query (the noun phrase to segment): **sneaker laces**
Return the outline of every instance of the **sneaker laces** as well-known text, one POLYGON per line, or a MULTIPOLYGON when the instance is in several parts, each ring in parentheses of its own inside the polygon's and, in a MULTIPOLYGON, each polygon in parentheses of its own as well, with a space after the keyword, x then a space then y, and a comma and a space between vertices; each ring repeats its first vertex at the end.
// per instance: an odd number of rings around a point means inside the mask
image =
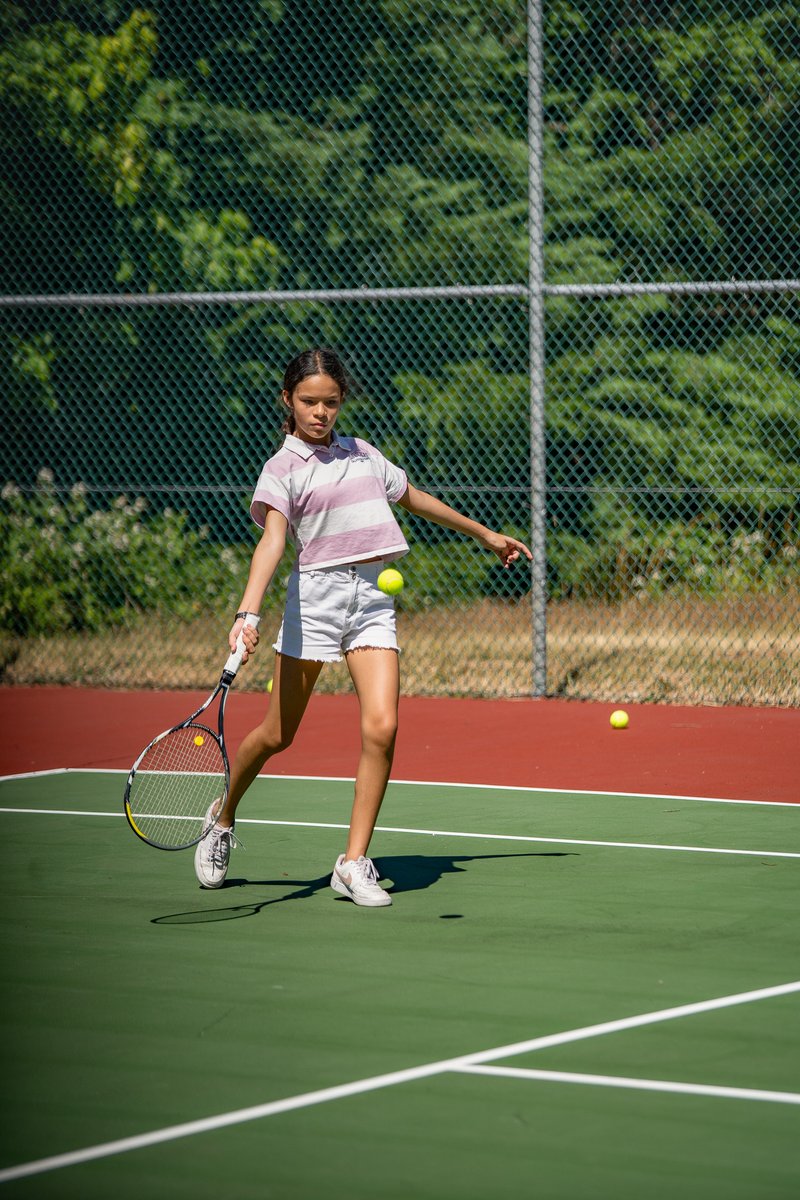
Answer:
POLYGON ((221 871, 226 867, 231 850, 240 847, 245 850, 244 845, 236 835, 232 827, 228 828, 215 826, 207 836, 207 852, 206 856, 210 864, 221 871), (227 843, 227 851, 223 848, 223 843, 227 843))
POLYGON ((363 856, 354 863, 355 870, 364 882, 376 885, 380 877, 373 861, 365 856, 363 856))

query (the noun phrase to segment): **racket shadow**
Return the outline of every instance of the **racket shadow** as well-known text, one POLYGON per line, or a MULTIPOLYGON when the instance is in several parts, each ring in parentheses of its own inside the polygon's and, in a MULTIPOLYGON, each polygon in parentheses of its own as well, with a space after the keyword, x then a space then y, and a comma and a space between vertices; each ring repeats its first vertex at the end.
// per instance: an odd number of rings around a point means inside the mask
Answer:
POLYGON ((179 925, 202 924, 239 919, 256 916, 264 909, 287 901, 309 899, 318 892, 330 886, 330 871, 324 875, 312 880, 292 880, 284 878, 264 880, 237 879, 227 880, 224 886, 225 892, 234 887, 275 887, 296 889, 285 894, 266 898, 259 901, 216 908, 195 909, 151 918, 150 923, 157 925, 179 925))

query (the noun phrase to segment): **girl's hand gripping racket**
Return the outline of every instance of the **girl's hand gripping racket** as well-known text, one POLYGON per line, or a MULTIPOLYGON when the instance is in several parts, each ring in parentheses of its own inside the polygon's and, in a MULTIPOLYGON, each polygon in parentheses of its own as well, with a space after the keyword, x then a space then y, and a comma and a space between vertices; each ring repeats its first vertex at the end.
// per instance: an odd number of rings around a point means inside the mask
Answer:
MULTIPOLYGON (((235 649, 226 661, 218 684, 203 705, 179 724, 160 734, 142 751, 130 771, 124 793, 124 811, 133 832, 149 845, 166 850, 186 849, 197 844, 214 826, 227 798, 230 778, 229 764, 224 741, 224 712, 228 694, 242 661, 246 648, 241 631, 235 649), (212 704, 219 695, 217 733, 197 720, 212 704), (207 816, 215 800, 221 801, 212 817, 207 816)), ((257 627, 260 617, 248 613, 243 626, 257 627)))

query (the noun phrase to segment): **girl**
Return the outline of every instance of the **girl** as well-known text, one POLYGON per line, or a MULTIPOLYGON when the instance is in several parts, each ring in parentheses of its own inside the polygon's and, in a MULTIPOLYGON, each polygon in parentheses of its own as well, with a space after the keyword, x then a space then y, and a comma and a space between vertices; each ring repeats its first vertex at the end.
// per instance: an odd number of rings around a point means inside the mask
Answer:
MULTIPOLYGON (((271 700, 264 720, 242 741, 232 767, 229 795, 217 823, 198 846, 195 858, 196 878, 206 888, 221 887, 227 872, 237 805, 267 759, 292 744, 324 662, 340 661, 343 652, 360 704, 361 748, 347 845, 333 867, 331 888, 361 906, 391 905, 391 896, 379 886, 377 872, 367 852, 390 773, 396 737, 399 693, 399 673, 394 604, 376 585, 385 563, 403 555, 409 548, 389 506, 393 501, 413 514, 474 537, 485 548, 495 553, 506 567, 530 550, 519 541, 484 527, 409 484, 403 470, 386 460, 375 447, 357 438, 338 436, 334 428, 349 385, 348 375, 334 350, 311 348, 291 361, 285 371, 282 400, 287 412, 284 446, 265 464, 254 494, 250 512, 263 533, 253 555, 248 581, 228 639, 233 648, 247 612, 257 613, 283 554, 288 534, 298 554, 287 589, 285 612, 275 647, 277 653, 271 700)), ((247 625, 242 633, 250 653, 258 642, 257 632, 247 625)))

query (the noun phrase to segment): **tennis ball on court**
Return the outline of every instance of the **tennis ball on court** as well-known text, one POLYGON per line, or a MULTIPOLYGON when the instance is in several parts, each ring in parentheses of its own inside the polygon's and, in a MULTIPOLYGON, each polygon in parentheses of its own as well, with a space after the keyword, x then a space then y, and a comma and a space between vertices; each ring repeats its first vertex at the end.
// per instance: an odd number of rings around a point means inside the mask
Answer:
POLYGON ((610 723, 613 729, 623 729, 627 728, 629 721, 628 714, 623 710, 615 710, 610 717, 610 723))
POLYGON ((199 747, 203 745, 204 739, 202 735, 197 735, 194 739, 194 744, 199 747))
POLYGON ((271 693, 273 689, 273 679, 270 679, 266 685, 266 689, 268 693, 271 693))
POLYGON ((396 595, 404 588, 404 581, 400 572, 393 568, 387 568, 380 573, 377 580, 377 584, 380 590, 389 595, 396 595))

